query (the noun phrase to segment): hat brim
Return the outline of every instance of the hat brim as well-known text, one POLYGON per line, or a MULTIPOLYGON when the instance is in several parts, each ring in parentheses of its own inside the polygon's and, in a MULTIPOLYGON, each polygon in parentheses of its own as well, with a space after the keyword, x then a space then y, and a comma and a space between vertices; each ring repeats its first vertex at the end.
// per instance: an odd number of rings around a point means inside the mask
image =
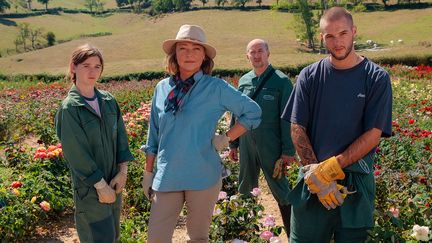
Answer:
POLYGON ((174 45, 179 42, 186 42, 198 44, 204 47, 206 54, 209 58, 213 59, 216 55, 216 50, 213 46, 203 43, 202 42, 188 39, 169 39, 164 41, 162 47, 165 53, 168 54, 170 53, 174 45))

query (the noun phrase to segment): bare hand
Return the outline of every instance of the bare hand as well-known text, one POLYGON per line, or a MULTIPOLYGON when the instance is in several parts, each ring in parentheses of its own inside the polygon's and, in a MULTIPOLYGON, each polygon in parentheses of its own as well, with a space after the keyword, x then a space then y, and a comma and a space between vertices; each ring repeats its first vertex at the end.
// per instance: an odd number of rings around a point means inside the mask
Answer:
POLYGON ((237 162, 238 160, 238 149, 236 148, 230 148, 229 155, 229 157, 232 161, 237 162))

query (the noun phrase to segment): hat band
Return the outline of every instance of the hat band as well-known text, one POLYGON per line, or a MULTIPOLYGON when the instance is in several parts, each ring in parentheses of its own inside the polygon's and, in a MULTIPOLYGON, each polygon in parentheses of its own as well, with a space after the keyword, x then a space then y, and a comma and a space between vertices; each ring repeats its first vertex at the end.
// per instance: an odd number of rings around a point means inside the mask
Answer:
POLYGON ((188 40, 195 41, 205 44, 203 41, 196 39, 195 39, 188 37, 183 37, 185 38, 182 37, 178 39, 175 40, 188 40))

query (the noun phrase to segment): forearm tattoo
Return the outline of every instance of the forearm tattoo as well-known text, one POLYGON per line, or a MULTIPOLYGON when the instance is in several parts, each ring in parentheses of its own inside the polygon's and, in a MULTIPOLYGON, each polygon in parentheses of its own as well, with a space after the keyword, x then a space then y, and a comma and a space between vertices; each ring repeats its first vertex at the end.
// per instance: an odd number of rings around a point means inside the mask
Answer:
POLYGON ((301 160, 302 161, 300 161, 302 165, 306 165, 316 163, 318 163, 317 159, 313 150, 312 147, 311 143, 307 135, 306 130, 303 126, 296 124, 291 124, 291 135, 293 143, 298 154, 301 160))

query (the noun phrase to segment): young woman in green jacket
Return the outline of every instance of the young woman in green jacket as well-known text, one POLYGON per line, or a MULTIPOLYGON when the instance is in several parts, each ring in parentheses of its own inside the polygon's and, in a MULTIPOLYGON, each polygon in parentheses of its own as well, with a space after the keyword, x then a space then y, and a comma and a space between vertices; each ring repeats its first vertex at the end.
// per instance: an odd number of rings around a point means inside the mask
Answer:
POLYGON ((103 59, 99 49, 87 44, 77 48, 72 55, 69 67, 69 78, 73 84, 67 96, 63 101, 56 115, 56 126, 57 134, 62 144, 64 155, 71 172, 73 186, 75 207, 75 221, 78 234, 81 242, 118 242, 120 237, 119 224, 121 205, 121 193, 126 184, 127 176, 127 162, 134 159, 129 149, 127 135, 119 107, 114 97, 109 93, 95 88, 95 84, 100 77, 103 70, 103 59))

